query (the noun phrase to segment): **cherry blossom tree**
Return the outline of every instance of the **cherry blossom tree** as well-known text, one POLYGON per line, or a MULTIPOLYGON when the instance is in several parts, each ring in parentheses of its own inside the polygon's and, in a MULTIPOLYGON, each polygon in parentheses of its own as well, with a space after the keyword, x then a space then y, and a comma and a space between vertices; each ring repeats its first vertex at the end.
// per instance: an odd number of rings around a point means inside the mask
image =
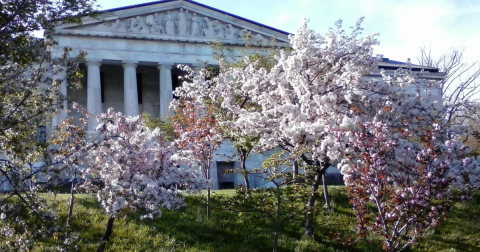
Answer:
POLYGON ((402 251, 422 237, 443 220, 455 201, 466 198, 474 190, 478 188, 480 170, 475 159, 465 157, 469 150, 452 138, 452 130, 444 120, 446 108, 441 105, 440 101, 435 100, 431 92, 441 89, 441 83, 422 78, 422 74, 399 68, 393 75, 389 76, 382 72, 382 79, 371 79, 362 81, 357 92, 350 101, 347 115, 340 124, 330 124, 325 139, 331 143, 329 157, 338 161, 358 220, 357 230, 360 237, 380 234, 384 240, 384 249, 388 251, 402 251), (375 211, 370 211, 369 204, 373 204, 375 211))
POLYGON ((195 191, 205 187, 205 181, 198 170, 184 161, 180 163, 174 161, 175 147, 165 144, 162 133, 159 129, 151 130, 146 126, 142 116, 126 117, 110 109, 105 113, 96 117, 100 124, 97 128, 98 136, 94 139, 95 147, 82 154, 82 163, 88 167, 82 172, 86 181, 84 187, 96 189, 98 199, 102 207, 109 217, 105 231, 97 251, 103 251, 113 231, 113 224, 118 215, 125 209, 135 210, 140 209, 146 213, 140 217, 144 219, 162 215, 160 208, 175 209, 184 206, 182 189, 195 191), (103 186, 97 187, 92 184, 93 180, 98 180, 103 186))
MULTIPOLYGON (((271 150, 279 147, 297 155, 310 167, 315 167, 315 175, 311 187, 313 192, 306 205, 313 210, 318 189, 327 168, 332 164, 330 154, 335 151, 336 146, 328 138, 330 125, 340 124, 349 119, 351 103, 368 88, 362 78, 376 68, 376 60, 372 58, 372 46, 378 43, 374 35, 358 39, 362 29, 359 22, 350 35, 342 30, 340 21, 327 35, 322 36, 308 29, 305 21, 300 27, 295 36, 291 36, 291 52, 282 52, 276 58, 276 63, 270 70, 258 67, 258 63, 245 58, 245 68, 225 68, 216 79, 215 91, 210 97, 214 100, 222 100, 221 106, 237 117, 227 125, 240 129, 238 135, 254 135, 259 136, 258 146, 263 150, 271 150), (239 106, 235 99, 240 96, 246 97, 247 101, 256 105, 255 109, 239 106)), ((308 236, 313 236, 313 211, 307 219, 306 228, 308 236)), ((328 206, 328 198, 325 201, 328 206)))
POLYGON ((178 100, 174 103, 175 109, 175 114, 172 118, 175 133, 177 137, 173 143, 179 148, 178 155, 185 159, 190 160, 197 164, 200 168, 203 176, 209 182, 207 188, 207 207, 206 212, 207 218, 210 218, 210 197, 211 183, 210 172, 213 165, 213 154, 219 147, 223 140, 223 136, 222 131, 214 114, 211 106, 208 106, 204 103, 199 103, 195 100, 180 95, 178 100))
MULTIPOLYGON (((444 120, 444 108, 439 106, 431 99, 430 88, 437 87, 441 84, 416 78, 415 74, 406 70, 398 70, 394 76, 384 76, 381 82, 385 88, 377 99, 369 99, 369 103, 376 104, 370 110, 371 117, 364 117, 355 111, 355 117, 362 118, 349 128, 331 127, 331 133, 343 147, 340 165, 357 218, 357 230, 360 238, 377 234, 383 237, 385 251, 402 251, 425 235, 443 220, 452 208, 454 202, 468 198, 472 191, 477 190, 480 182, 480 168, 475 158, 466 157, 470 149, 450 137, 449 131, 444 120), (374 205, 374 212, 369 205, 374 205)), ((358 111, 355 106, 351 110, 358 111)))
POLYGON ((197 97, 197 101, 208 107, 212 114, 214 114, 223 133, 223 137, 231 142, 235 150, 235 154, 229 158, 237 158, 240 164, 238 169, 235 169, 231 172, 238 172, 242 174, 245 188, 250 188, 249 176, 250 172, 246 166, 246 161, 252 153, 262 151, 256 148, 259 136, 255 135, 249 135, 241 134, 242 129, 236 127, 231 122, 237 120, 239 115, 234 113, 228 108, 222 106, 223 99, 218 99, 218 92, 232 92, 229 94, 236 97, 230 101, 236 102, 236 106, 251 110, 257 108, 256 104, 252 103, 246 93, 240 90, 242 84, 238 83, 230 86, 228 91, 215 88, 216 84, 216 76, 222 71, 231 67, 236 68, 244 68, 246 65, 243 58, 246 57, 251 60, 258 62, 257 67, 262 67, 267 69, 271 69, 275 62, 275 57, 279 52, 277 45, 272 44, 271 46, 263 48, 253 46, 248 43, 245 46, 245 50, 241 51, 241 57, 219 42, 216 42, 211 45, 214 52, 214 58, 222 62, 222 67, 218 68, 205 67, 195 73, 191 69, 185 66, 184 70, 190 73, 187 79, 192 83, 186 83, 184 87, 177 88, 176 96, 181 99, 187 97, 197 97), (194 76, 199 79, 193 80, 194 76))
POLYGON ((452 208, 454 202, 467 196, 478 183, 478 163, 470 158, 463 159, 459 157, 467 152, 466 148, 453 141, 449 141, 444 144, 438 142, 439 129, 426 127, 417 131, 404 130, 392 135, 390 129, 387 124, 380 121, 366 123, 362 129, 354 133, 349 144, 350 151, 346 153, 350 163, 344 171, 345 181, 357 218, 356 229, 360 237, 368 237, 378 233, 383 239, 383 249, 387 251, 403 251, 441 223, 452 208), (372 205, 375 210, 371 210, 372 205))
POLYGON ((64 229, 56 232, 64 231, 65 240, 69 242, 65 245, 73 245, 75 242, 73 238, 77 236, 71 228, 71 221, 74 213, 75 197, 75 193, 77 189, 77 179, 81 178, 83 169, 84 153, 96 147, 97 143, 92 136, 86 133, 87 121, 88 114, 86 110, 74 103, 73 107, 86 117, 80 118, 78 125, 73 123, 73 116, 61 121, 54 131, 54 136, 50 147, 51 159, 55 165, 47 175, 49 181, 60 182, 60 185, 70 183, 70 199, 68 203, 68 208, 67 217, 64 229))
MULTIPOLYGON (((192 98, 200 101, 215 101, 229 119, 221 123, 224 127, 235 130, 231 131, 232 137, 241 139, 252 136, 259 137, 255 150, 262 151, 282 148, 299 157, 310 167, 314 167, 315 172, 311 195, 307 202, 307 207, 312 209, 306 223, 307 235, 313 237, 313 211, 318 188, 326 170, 331 164, 330 155, 338 147, 327 139, 329 126, 333 124, 342 124, 349 119, 351 103, 369 88, 363 81, 363 77, 373 71, 376 66, 376 60, 372 58, 372 46, 378 43, 373 35, 358 39, 362 29, 359 22, 350 35, 341 29, 341 22, 337 23, 337 28, 322 36, 308 29, 305 21, 291 40, 291 51, 282 51, 275 59, 273 67, 267 69, 246 56, 241 67, 233 67, 221 60, 219 75, 211 80, 198 78, 191 83, 184 84, 182 90, 192 98)), ((324 201, 328 204, 328 198, 324 201)))

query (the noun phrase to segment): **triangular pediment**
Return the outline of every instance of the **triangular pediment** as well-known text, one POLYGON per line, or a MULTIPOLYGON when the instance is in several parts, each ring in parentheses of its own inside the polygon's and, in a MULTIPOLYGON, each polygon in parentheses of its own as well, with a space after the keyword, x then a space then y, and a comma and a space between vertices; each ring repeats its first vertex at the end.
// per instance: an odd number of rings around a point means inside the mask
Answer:
POLYGON ((240 44, 248 42, 266 44, 273 40, 279 43, 288 43, 288 33, 219 10, 193 1, 183 0, 166 0, 157 2, 124 7, 105 11, 97 18, 85 17, 81 25, 73 24, 59 26, 56 30, 56 34, 64 34, 82 36, 93 36, 163 40, 173 40, 199 42, 218 41, 231 44, 240 44))

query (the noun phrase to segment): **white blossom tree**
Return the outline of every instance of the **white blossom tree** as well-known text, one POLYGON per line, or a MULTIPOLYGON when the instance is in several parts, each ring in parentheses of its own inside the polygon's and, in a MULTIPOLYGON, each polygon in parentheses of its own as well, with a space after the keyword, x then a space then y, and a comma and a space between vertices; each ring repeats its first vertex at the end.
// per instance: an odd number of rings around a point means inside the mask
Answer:
POLYGON ((236 129, 232 134, 236 137, 259 136, 257 149, 262 151, 282 148, 302 158, 309 167, 314 167, 314 179, 312 183, 312 193, 306 205, 312 210, 306 224, 308 236, 313 236, 313 210, 318 188, 326 170, 331 165, 329 154, 336 145, 327 140, 329 126, 333 124, 345 124, 349 119, 351 102, 366 89, 362 77, 374 71, 376 60, 371 57, 373 45, 377 43, 374 35, 363 38, 357 38, 361 32, 360 21, 349 36, 341 28, 341 22, 337 23, 337 27, 324 37, 308 29, 305 21, 295 35, 291 37, 291 52, 282 52, 275 59, 275 63, 270 70, 258 65, 257 61, 251 61, 247 56, 244 60, 244 67, 232 67, 220 60, 220 74, 211 81, 199 78, 192 83, 185 83, 182 89, 192 99, 217 101, 223 112, 230 115, 231 120, 223 122, 225 127, 236 129))
POLYGON ((222 100, 221 106, 238 117, 226 125, 240 129, 237 134, 246 136, 255 135, 259 136, 259 147, 263 150, 270 150, 280 147, 302 158, 304 162, 315 170, 311 196, 306 205, 312 209, 306 223, 307 235, 311 237, 313 233, 313 210, 318 187, 327 168, 332 164, 329 153, 335 153, 335 144, 328 139, 330 125, 342 125, 349 121, 350 108, 358 95, 364 94, 367 88, 362 77, 375 70, 376 60, 371 57, 373 45, 377 43, 374 35, 358 39, 362 29, 359 22, 350 35, 341 30, 341 22, 337 23, 337 27, 324 36, 319 35, 308 29, 305 21, 300 27, 295 36, 291 36, 291 52, 282 52, 276 59, 276 63, 269 71, 246 58, 244 68, 228 68, 223 70, 215 80, 214 91, 210 94, 211 100, 222 100), (236 100, 238 96, 245 97, 248 102, 256 105, 255 109, 240 106, 236 100))

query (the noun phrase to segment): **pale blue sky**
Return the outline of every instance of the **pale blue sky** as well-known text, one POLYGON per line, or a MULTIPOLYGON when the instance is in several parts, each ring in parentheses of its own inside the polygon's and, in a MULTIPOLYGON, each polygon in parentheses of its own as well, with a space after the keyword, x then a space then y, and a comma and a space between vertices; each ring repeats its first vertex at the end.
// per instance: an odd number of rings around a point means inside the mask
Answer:
MULTIPOLYGON (((380 53, 391 59, 403 61, 410 57, 414 62, 419 52, 419 48, 424 45, 431 46, 434 53, 442 53, 452 46, 459 47, 464 47, 470 61, 480 59, 480 0, 197 0, 197 2, 267 25, 289 32, 294 33, 299 23, 304 17, 311 20, 309 27, 321 33, 325 33, 337 19, 342 19, 345 28, 353 26, 358 18, 363 16, 366 18, 363 26, 366 34, 379 33, 380 46, 375 49, 375 53, 380 53)), ((152 1, 114 0, 97 0, 102 9, 107 9, 138 4, 152 1)))

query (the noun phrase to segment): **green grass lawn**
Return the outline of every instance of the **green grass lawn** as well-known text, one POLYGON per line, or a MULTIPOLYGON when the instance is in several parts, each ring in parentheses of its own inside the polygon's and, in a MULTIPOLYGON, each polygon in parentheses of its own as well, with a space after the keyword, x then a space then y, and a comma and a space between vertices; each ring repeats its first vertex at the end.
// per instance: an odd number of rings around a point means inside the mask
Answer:
MULTIPOLYGON (((176 211, 170 211, 164 210, 161 218, 153 220, 140 221, 139 214, 133 213, 126 214, 115 220, 113 237, 107 246, 107 251, 237 251, 271 251, 272 243, 272 224, 265 219, 254 214, 241 214, 224 211, 220 209, 222 203, 215 195, 229 196, 234 194, 234 190, 212 191, 214 201, 211 219, 205 219, 205 201, 203 196, 187 196, 186 201, 189 207, 176 211)), ((356 238, 353 228, 355 220, 343 187, 332 187, 331 191, 333 211, 319 210, 316 220, 315 240, 309 240, 303 237, 302 220, 293 219, 282 228, 282 234, 280 240, 280 251, 379 251, 381 244, 378 240, 353 242, 356 238)), ((477 219, 480 215, 480 196, 476 195, 471 201, 457 204, 448 221, 434 231, 420 243, 413 247, 408 251, 480 251, 480 223, 477 219)), ((103 233, 108 216, 102 213, 93 195, 77 195, 72 225, 79 235, 78 244, 80 251, 94 251, 103 233)), ((57 195, 59 203, 65 214, 69 195, 57 195)), ((49 241, 37 244, 35 251, 44 251, 49 241)))

